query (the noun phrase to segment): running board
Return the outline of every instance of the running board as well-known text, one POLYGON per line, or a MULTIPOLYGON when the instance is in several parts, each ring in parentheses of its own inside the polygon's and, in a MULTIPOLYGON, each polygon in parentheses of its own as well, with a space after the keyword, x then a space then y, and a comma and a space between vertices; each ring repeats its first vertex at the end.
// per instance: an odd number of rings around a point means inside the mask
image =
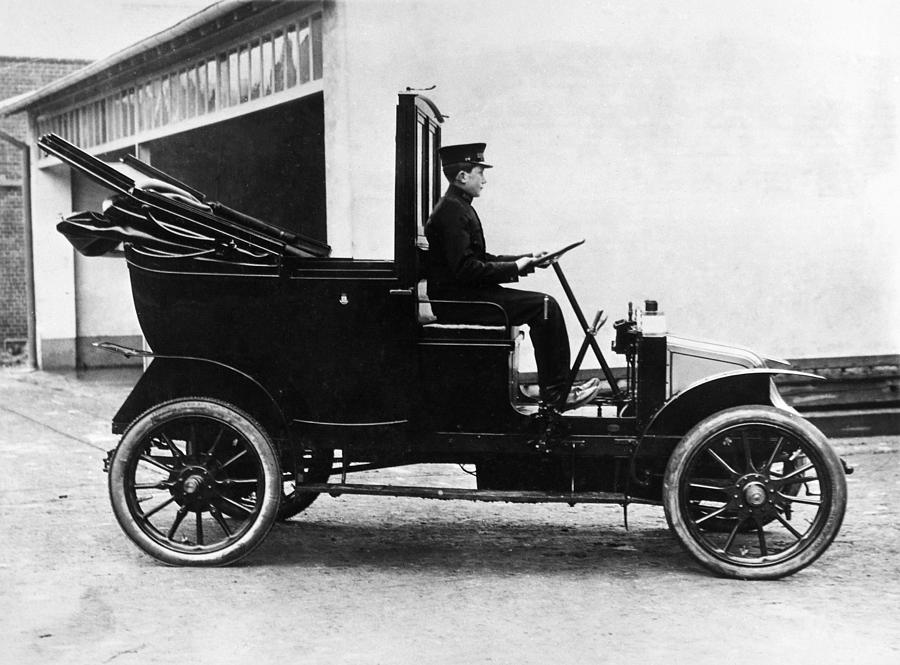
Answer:
POLYGON ((589 503, 626 505, 631 503, 659 505, 658 501, 628 496, 620 493, 594 492, 507 491, 501 490, 448 488, 409 486, 329 483, 302 484, 296 488, 296 493, 327 493, 335 497, 344 494, 371 495, 435 499, 446 500, 462 500, 519 503, 589 503))

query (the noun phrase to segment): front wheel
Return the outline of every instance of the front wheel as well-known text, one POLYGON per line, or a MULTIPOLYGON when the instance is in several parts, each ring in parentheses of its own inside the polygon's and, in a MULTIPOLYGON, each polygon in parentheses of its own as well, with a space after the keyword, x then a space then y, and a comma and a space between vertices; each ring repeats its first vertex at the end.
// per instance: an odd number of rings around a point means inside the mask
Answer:
POLYGON ((171 565, 217 566, 230 564, 245 556, 261 543, 277 518, 282 489, 282 479, 277 455, 264 429, 247 415, 230 405, 212 399, 188 398, 164 403, 145 412, 127 430, 111 458, 109 474, 109 492, 114 513, 123 530, 136 545, 152 557, 171 565))
POLYGON ((775 579, 790 575, 813 563, 829 546, 840 529, 848 498, 842 465, 822 433, 809 422, 793 414, 764 406, 747 406, 725 410, 699 423, 680 441, 669 461, 664 478, 663 497, 667 521, 685 548, 704 566, 724 576, 745 579, 775 579))

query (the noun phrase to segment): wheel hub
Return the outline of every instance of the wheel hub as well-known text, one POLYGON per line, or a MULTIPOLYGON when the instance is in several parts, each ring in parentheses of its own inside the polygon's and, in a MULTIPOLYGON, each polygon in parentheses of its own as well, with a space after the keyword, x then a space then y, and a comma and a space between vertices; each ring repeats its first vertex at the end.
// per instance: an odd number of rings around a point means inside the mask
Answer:
POLYGON ((756 473, 744 475, 737 483, 734 493, 734 499, 743 514, 764 512, 773 508, 775 489, 770 486, 769 479, 764 475, 756 473))
POLYGON ((765 503, 767 498, 767 492, 764 486, 760 483, 756 482, 752 482, 745 486, 743 491, 745 502, 752 507, 757 507, 765 503))
POLYGON ((203 482, 203 478, 198 475, 192 475, 183 481, 182 487, 185 495, 192 495, 196 493, 201 489, 203 482))
POLYGON ((186 505, 193 507, 205 504, 211 492, 212 484, 212 477, 206 468, 195 466, 187 466, 179 472, 173 482, 171 491, 180 505, 186 505))

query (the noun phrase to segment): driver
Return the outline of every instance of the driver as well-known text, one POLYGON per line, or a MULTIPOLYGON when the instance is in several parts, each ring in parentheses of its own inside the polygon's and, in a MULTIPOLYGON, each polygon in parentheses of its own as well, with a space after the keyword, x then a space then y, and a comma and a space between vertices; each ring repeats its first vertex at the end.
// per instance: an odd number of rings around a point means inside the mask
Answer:
MULTIPOLYGON (((510 325, 528 324, 535 353, 541 399, 562 409, 574 408, 593 400, 599 389, 599 380, 595 379, 574 387, 564 395, 570 366, 569 342, 562 312, 554 298, 542 293, 502 287, 502 283, 517 282, 519 277, 532 273, 546 252, 507 256, 495 256, 487 253, 481 222, 472 205, 473 199, 479 196, 486 182, 485 169, 492 167, 484 162, 484 142, 442 147, 439 152, 443 171, 450 184, 446 192, 436 205, 425 225, 429 249, 425 270, 429 297, 436 300, 477 301, 495 303, 503 309, 510 325)), ((485 306, 452 305, 435 302, 431 305, 439 319, 498 325, 498 314, 485 306)))

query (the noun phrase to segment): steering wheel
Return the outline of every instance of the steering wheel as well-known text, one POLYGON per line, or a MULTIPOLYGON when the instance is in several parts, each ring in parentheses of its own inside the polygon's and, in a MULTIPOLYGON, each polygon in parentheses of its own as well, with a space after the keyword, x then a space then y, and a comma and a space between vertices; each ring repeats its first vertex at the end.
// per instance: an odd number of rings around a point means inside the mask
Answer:
POLYGON ((556 251, 537 258, 532 264, 532 267, 541 268, 548 266, 557 261, 565 254, 571 250, 585 243, 585 239, 581 240, 566 246, 556 251))

